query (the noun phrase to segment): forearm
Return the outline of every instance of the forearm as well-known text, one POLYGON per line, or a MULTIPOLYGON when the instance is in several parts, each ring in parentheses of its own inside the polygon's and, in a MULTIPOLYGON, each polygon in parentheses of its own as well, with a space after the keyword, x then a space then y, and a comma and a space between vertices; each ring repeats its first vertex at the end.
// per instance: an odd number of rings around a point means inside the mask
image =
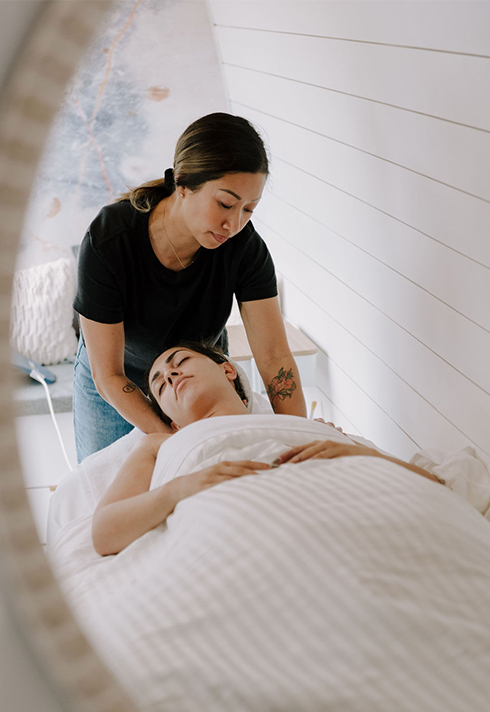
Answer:
POLYGON ((306 417, 306 406, 298 368, 293 356, 289 353, 280 358, 276 358, 273 362, 263 365, 259 370, 265 385, 267 394, 275 413, 293 415, 306 417))
POLYGON ((294 447, 284 453, 275 461, 274 465, 281 465, 287 463, 296 463, 312 459, 332 459, 340 457, 361 456, 375 457, 387 460, 441 484, 445 484, 445 482, 429 472, 417 466, 381 452, 374 447, 374 448, 363 445, 329 440, 323 441, 315 441, 294 447))
POLYGON ((125 499, 107 504, 96 510, 93 521, 92 532, 94 547, 101 556, 118 553, 134 541, 146 533, 164 522, 174 509, 177 502, 173 494, 174 488, 171 482, 163 486, 125 499))
POLYGON ((273 298, 240 303, 240 311, 255 361, 266 388, 267 393, 273 409, 277 413, 306 417, 306 407, 300 380, 299 371, 290 350, 284 325, 279 306, 278 297, 273 298))
POLYGON ((116 374, 107 378, 101 383, 97 385, 100 395, 117 410, 122 417, 145 433, 173 433, 172 429, 166 425, 162 421, 153 410, 148 400, 139 388, 123 374, 116 374))
POLYGON ((149 440, 149 448, 144 441, 141 447, 137 445, 118 475, 119 480, 128 474, 137 484, 139 492, 134 494, 135 486, 128 482, 118 489, 117 480, 110 488, 99 504, 94 515, 92 529, 92 536, 95 549, 101 555, 117 554, 134 541, 166 520, 180 501, 228 480, 255 473, 259 470, 269 469, 269 465, 261 462, 247 461, 224 462, 187 475, 177 477, 161 487, 146 491, 141 491, 142 487, 149 487, 157 455, 152 443, 158 445, 157 435, 145 436, 149 440))
POLYGON ((375 451, 377 456, 381 457, 412 471, 429 479, 442 484, 446 483, 428 471, 413 464, 375 451))

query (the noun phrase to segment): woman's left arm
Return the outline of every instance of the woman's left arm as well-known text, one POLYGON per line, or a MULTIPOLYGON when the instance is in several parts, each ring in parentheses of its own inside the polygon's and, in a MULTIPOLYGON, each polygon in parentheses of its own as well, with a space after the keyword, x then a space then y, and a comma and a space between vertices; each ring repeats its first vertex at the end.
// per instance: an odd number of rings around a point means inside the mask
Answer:
POLYGON ((257 367, 264 382, 269 399, 275 413, 294 415, 306 417, 306 407, 298 369, 289 347, 285 329, 277 297, 239 303, 242 318, 257 367))
POLYGON ((277 466, 287 463, 297 463, 312 459, 334 459, 338 457, 355 456, 372 456, 388 460, 413 472, 441 484, 445 485, 445 480, 441 479, 432 473, 411 463, 399 459, 381 452, 374 448, 370 448, 363 445, 332 441, 327 440, 325 441, 313 441, 293 448, 283 453, 273 464, 277 466))

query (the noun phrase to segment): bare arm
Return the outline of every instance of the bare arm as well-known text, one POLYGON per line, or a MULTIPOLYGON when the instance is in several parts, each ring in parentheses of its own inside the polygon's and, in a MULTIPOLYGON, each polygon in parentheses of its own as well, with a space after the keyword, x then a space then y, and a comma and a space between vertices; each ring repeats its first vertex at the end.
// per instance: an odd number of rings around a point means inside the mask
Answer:
POLYGON ((120 470, 115 479, 100 501, 95 511, 92 526, 92 536, 95 549, 101 555, 116 554, 143 534, 157 526, 171 513, 176 504, 169 485, 150 491, 151 480, 159 448, 162 443, 169 435, 151 434, 141 438, 120 470))
POLYGON ((290 350, 282 317, 280 311, 278 297, 267 299, 240 303, 240 310, 250 345, 260 374, 264 382, 272 407, 276 413, 295 415, 306 417, 306 407, 298 369, 290 350))
POLYGON ((93 321, 81 316, 81 326, 95 385, 99 394, 119 412, 121 416, 144 432, 149 433, 159 432, 171 434, 172 430, 162 422, 158 416, 154 413, 147 399, 140 389, 131 381, 127 377, 124 370, 124 348, 125 342, 123 322, 115 324, 104 324, 93 321))
POLYGON ((333 459, 337 457, 351 456, 355 455, 364 456, 373 456, 388 460, 418 474, 441 484, 445 484, 445 482, 426 470, 407 462, 380 452, 376 449, 357 444, 341 443, 327 440, 325 441, 313 441, 307 444, 295 447, 281 455, 277 460, 275 464, 279 465, 288 462, 295 463, 311 459, 333 459))
POLYGON ((102 556, 118 553, 144 534, 163 523, 172 512, 179 501, 210 487, 235 477, 251 474, 260 469, 268 469, 270 465, 250 461, 224 462, 192 474, 178 477, 160 487, 150 490, 151 481, 160 445, 169 435, 151 434, 141 438, 122 467, 111 485, 100 501, 94 514, 92 529, 92 537, 95 550, 102 556))

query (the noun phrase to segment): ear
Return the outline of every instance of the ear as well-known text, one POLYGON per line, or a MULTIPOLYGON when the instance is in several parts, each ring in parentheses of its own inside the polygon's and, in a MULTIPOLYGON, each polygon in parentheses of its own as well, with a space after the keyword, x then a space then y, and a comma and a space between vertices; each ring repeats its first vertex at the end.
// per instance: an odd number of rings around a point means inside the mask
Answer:
POLYGON ((175 194, 178 199, 183 199, 181 198, 185 197, 186 191, 186 187, 181 185, 178 185, 177 182, 180 176, 176 175, 174 176, 175 186, 175 194))
MULTIPOLYGON (((188 194, 193 192, 187 186, 183 185, 177 185, 176 183, 176 194, 179 200, 186 198, 188 194)), ((178 177, 175 179, 178 180, 178 177)))
POLYGON ((171 428, 176 432, 180 430, 181 428, 181 426, 172 421, 170 425, 171 428))
POLYGON ((234 381, 237 377, 237 372, 235 368, 232 364, 227 361, 226 361, 221 364, 221 365, 229 381, 234 381))

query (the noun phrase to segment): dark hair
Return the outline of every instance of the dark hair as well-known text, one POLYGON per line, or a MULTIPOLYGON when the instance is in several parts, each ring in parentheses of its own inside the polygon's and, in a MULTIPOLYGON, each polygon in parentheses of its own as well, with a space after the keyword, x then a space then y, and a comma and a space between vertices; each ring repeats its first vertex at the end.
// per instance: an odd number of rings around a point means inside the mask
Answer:
POLYGON ((220 112, 204 116, 192 123, 184 132, 177 141, 174 158, 174 168, 165 170, 164 179, 152 180, 132 189, 120 196, 119 200, 129 199, 134 207, 141 212, 149 212, 155 205, 174 191, 178 185, 197 191, 208 181, 217 180, 228 173, 256 173, 269 174, 269 163, 266 150, 262 139, 257 131, 249 121, 242 117, 220 112))
MULTIPOLYGON (((174 347, 177 349, 186 349, 203 355, 209 358, 217 364, 221 364, 229 361, 226 355, 217 347, 209 343, 205 342, 182 341, 174 347)), ((151 391, 149 380, 150 373, 156 360, 155 358, 146 375, 146 386, 147 396, 154 411, 165 424, 170 427, 172 420, 168 415, 164 413, 151 391)), ((248 405, 248 398, 238 372, 236 378, 233 382, 236 391, 241 400, 245 400, 248 405)))

